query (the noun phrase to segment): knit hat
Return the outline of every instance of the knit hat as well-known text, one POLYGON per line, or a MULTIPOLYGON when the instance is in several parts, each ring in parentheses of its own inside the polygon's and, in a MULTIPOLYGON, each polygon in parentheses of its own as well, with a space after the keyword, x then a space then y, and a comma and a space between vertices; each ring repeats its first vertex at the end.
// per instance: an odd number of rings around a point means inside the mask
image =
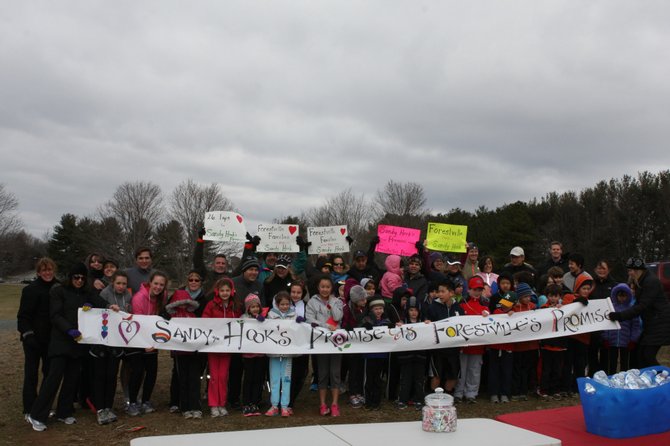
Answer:
POLYGON ((277 260, 276 263, 275 267, 278 267, 287 269, 291 265, 292 261, 291 257, 287 255, 280 255, 277 260))
POLYGON ((80 262, 79 263, 75 263, 71 268, 68 274, 70 278, 74 276, 75 275, 82 275, 86 277, 88 274, 88 270, 85 264, 80 262))
POLYGON ((525 296, 530 295, 530 296, 534 295, 534 293, 531 287, 527 284, 523 282, 522 282, 517 285, 516 289, 516 293, 519 299, 525 296))
POLYGON ((643 259, 641 257, 637 257, 633 256, 628 259, 626 263, 626 269, 642 270, 646 269, 645 263, 643 259))
POLYGON ((431 268, 437 260, 441 260, 444 261, 443 257, 440 253, 436 252, 431 253, 429 257, 431 268))
POLYGON ((474 276, 469 279, 468 284, 468 289, 481 289, 485 288, 485 284, 483 279, 479 276, 474 276))
POLYGON ((354 285, 349 291, 349 297, 350 301, 356 304, 367 299, 367 293, 365 289, 361 286, 359 285, 354 285))
POLYGON ((399 302, 402 298, 403 297, 409 297, 413 294, 412 293, 408 288, 404 287, 397 287, 393 292, 393 296, 392 298, 394 302, 397 301, 399 302))
POLYGON ((316 268, 319 272, 324 267, 328 267, 331 271, 332 269, 332 263, 325 257, 319 257, 316 262, 316 268))
POLYGON ((509 284, 513 284, 513 277, 511 273, 507 271, 502 271, 499 275, 496 281, 499 286, 502 280, 507 280, 511 283, 509 284))
POLYGON ((376 306, 385 306, 385 303, 383 299, 377 298, 376 298, 369 303, 369 308, 372 308, 376 306))
POLYGON ((253 256, 248 256, 243 259, 241 269, 242 273, 243 272, 253 267, 258 268, 260 268, 260 266, 257 258, 253 256))
POLYGON ((108 264, 112 264, 113 265, 118 269, 119 267, 119 263, 115 259, 107 258, 106 258, 103 263, 103 266, 108 264))
POLYGON ((407 308, 414 308, 419 309, 420 307, 420 303, 416 296, 410 296, 407 303, 407 308))
POLYGON ((357 250, 354 254, 353 258, 355 259, 363 257, 367 257, 367 254, 362 250, 357 250))
POLYGON ((512 256, 518 257, 521 256, 525 256, 525 254, 523 248, 519 246, 516 246, 512 248, 509 255, 512 256))
POLYGON ((245 311, 249 312, 248 311, 251 305, 256 304, 261 305, 260 299, 258 295, 254 294, 248 294, 244 301, 245 309, 245 311))

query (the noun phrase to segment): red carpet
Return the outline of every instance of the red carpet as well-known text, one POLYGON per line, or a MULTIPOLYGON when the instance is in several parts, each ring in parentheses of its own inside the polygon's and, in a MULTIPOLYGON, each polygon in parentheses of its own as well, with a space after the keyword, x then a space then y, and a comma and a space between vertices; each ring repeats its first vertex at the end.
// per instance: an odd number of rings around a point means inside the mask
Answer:
MULTIPOLYGON (((670 432, 625 439, 612 439, 587 433, 581 406, 571 406, 569 407, 507 414, 498 416, 496 420, 561 440, 563 446, 579 446, 583 445, 594 446, 651 446, 670 445, 670 432)), ((655 414, 662 416, 668 415, 655 414)))

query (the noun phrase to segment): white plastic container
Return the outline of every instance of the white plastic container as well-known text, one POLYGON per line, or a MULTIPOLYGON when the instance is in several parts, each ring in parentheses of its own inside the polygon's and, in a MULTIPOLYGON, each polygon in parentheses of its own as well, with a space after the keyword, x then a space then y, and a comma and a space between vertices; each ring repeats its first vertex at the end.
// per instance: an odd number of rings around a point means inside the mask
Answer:
POLYGON ((425 404, 422 410, 422 427, 424 431, 431 432, 455 432, 457 427, 457 412, 454 406, 454 400, 452 396, 444 392, 443 388, 436 388, 434 393, 430 394, 425 397, 425 404))

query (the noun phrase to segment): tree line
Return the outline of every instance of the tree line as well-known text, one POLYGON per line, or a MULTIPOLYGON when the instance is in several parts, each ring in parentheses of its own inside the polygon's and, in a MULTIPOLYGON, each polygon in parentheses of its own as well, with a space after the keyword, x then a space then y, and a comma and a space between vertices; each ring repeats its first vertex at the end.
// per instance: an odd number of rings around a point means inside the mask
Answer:
MULTIPOLYGON (((670 169, 656 173, 644 172, 598 183, 579 192, 550 193, 527 202, 517 201, 491 209, 481 206, 473 211, 454 208, 445 213, 433 212, 428 208, 423 186, 413 182, 403 183, 390 180, 370 198, 349 188, 325 200, 321 206, 300 211, 298 215, 278 216, 273 223, 299 224, 302 232, 309 226, 347 225, 354 240, 353 248, 365 248, 381 223, 420 229, 424 238, 428 222, 468 225, 468 240, 476 242, 481 252, 493 256, 498 267, 507 261, 510 248, 517 245, 524 247, 528 261, 540 264, 547 256, 547 248, 552 240, 562 241, 565 251, 580 252, 585 256, 587 268, 600 259, 608 259, 620 274, 624 260, 635 253, 649 261, 670 258, 670 169)), ((101 205, 94 216, 77 216, 70 213, 63 214, 46 242, 37 240, 24 231, 16 213, 19 201, 0 184, 0 275, 29 270, 35 257, 46 254, 53 258, 64 271, 91 252, 97 252, 115 259, 122 265, 131 265, 134 251, 142 245, 153 248, 155 264, 173 277, 182 277, 190 267, 193 249, 205 212, 217 210, 239 210, 218 184, 201 185, 189 179, 182 182, 166 197, 158 185, 144 181, 122 183, 106 203, 101 205)), ((222 251, 232 254, 239 252, 240 247, 208 244, 209 254, 222 251)))

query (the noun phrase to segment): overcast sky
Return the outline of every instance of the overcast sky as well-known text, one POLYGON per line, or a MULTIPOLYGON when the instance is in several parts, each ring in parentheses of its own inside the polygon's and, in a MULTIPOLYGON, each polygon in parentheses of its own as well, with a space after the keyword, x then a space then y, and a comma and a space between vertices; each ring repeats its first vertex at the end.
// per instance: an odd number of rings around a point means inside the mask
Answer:
POLYGON ((26 230, 39 237, 56 224, 62 214, 93 215, 123 181, 143 180, 158 183, 166 194, 187 177, 202 183, 217 182, 247 219, 264 222, 320 204, 348 186, 370 197, 389 179, 422 183, 431 209, 437 213, 456 207, 472 210, 481 205, 493 208, 506 203, 594 185, 597 181, 645 170, 655 172, 670 167, 670 4, 666 1, 340 1, 42 1, 0 1, 0 182, 18 198, 20 215, 26 230))

